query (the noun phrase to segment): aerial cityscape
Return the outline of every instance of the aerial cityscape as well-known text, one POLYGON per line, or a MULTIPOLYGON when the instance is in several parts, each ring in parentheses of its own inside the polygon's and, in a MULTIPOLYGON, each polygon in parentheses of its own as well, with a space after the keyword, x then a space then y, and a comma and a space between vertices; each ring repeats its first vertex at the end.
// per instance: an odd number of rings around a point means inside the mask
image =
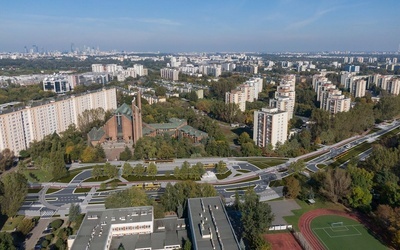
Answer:
POLYGON ((0 114, 0 249, 72 249, 153 250, 166 249, 201 250, 218 249, 259 250, 399 249, 400 244, 400 28, 398 15, 399 1, 299 1, 287 0, 265 1, 92 1, 40 1, 9 1, 0 3, 0 114))

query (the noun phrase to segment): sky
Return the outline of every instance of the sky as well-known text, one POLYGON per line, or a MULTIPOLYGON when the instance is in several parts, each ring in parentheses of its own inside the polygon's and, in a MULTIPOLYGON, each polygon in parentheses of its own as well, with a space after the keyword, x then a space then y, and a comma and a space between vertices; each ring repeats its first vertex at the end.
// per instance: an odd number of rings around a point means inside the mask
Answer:
POLYGON ((400 44, 400 0, 228 0, 115 0, 15 0, 5 0, 0 2, 0 52, 23 52, 25 45, 29 50, 34 44, 46 51, 69 51, 73 42, 76 47, 90 46, 104 51, 115 50, 119 51, 152 52, 158 51, 167 53, 178 52, 307 52, 330 51, 398 51, 400 44))

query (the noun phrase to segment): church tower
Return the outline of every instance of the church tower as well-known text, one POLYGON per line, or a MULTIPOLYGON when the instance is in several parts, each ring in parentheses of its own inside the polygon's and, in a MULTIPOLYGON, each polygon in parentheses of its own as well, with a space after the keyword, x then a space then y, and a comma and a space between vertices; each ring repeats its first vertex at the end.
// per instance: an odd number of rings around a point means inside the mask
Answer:
POLYGON ((142 122, 141 103, 141 94, 139 90, 137 94, 137 95, 132 102, 132 107, 133 119, 132 123, 133 135, 133 143, 136 144, 136 143, 142 136, 142 122))

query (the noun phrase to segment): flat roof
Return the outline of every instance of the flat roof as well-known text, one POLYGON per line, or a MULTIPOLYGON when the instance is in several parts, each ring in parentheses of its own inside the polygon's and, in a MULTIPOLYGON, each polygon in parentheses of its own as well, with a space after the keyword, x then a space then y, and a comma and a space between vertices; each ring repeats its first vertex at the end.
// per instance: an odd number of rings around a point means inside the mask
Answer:
POLYGON ((134 207, 113 209, 109 209, 102 211, 89 211, 86 215, 72 245, 71 250, 76 249, 76 250, 87 249, 104 249, 108 237, 110 233, 111 225, 116 224, 123 224, 145 222, 153 221, 153 206, 144 206, 142 207, 134 207), (87 248, 89 241, 91 246, 87 248))
POLYGON ((192 243, 195 250, 206 250, 213 249, 220 250, 224 249, 235 250, 240 250, 239 244, 223 204, 220 197, 194 198, 188 199, 189 223, 190 221, 192 236, 192 243))

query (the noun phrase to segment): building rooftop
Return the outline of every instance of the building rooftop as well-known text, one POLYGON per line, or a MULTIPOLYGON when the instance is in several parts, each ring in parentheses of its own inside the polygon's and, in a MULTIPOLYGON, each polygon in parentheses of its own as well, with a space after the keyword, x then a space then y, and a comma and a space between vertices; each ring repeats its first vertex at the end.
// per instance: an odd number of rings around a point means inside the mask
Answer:
POLYGON ((135 207, 115 209, 109 209, 102 211, 89 211, 86 215, 72 245, 71 250, 90 249, 104 249, 108 238, 111 233, 111 226, 114 224, 124 224, 146 222, 153 221, 153 206, 144 206, 142 207, 135 207))
POLYGON ((132 119, 132 110, 130 106, 125 103, 122 104, 122 105, 115 110, 114 114, 121 114, 125 116, 129 119, 132 119))
POLYGON ((222 249, 239 250, 240 248, 239 244, 223 204, 220 197, 208 197, 206 198, 194 198, 188 199, 189 222, 191 231, 193 248, 196 250, 222 249))

